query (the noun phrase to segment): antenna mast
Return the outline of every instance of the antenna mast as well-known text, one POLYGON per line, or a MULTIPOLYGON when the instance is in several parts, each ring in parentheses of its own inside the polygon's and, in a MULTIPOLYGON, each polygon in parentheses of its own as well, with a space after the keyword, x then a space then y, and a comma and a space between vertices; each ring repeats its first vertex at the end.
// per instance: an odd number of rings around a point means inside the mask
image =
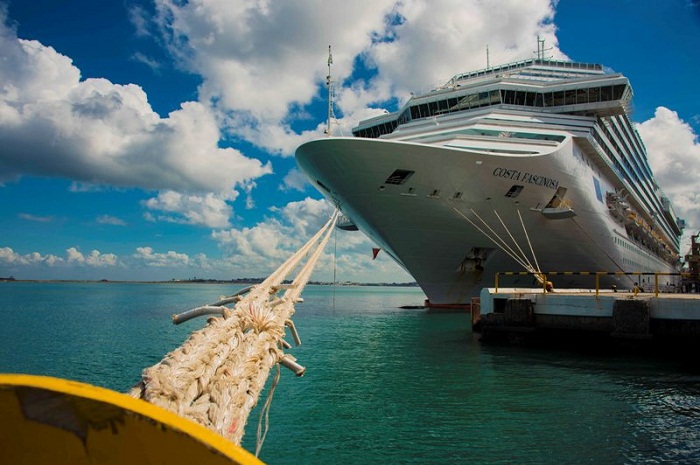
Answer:
POLYGON ((328 63, 328 74, 326 80, 327 87, 328 91, 328 107, 327 124, 327 128, 325 132, 328 137, 332 137, 331 122, 334 117, 333 112, 333 90, 331 74, 331 66, 333 62, 331 50, 331 46, 329 44, 328 63))
POLYGON ((545 52, 548 51, 552 50, 552 47, 545 49, 545 39, 540 39, 540 37, 538 34, 537 39, 537 59, 540 60, 544 60, 548 58, 545 56, 545 52))
POLYGON ((486 68, 487 70, 490 69, 489 51, 489 47, 487 43, 486 48, 486 68))

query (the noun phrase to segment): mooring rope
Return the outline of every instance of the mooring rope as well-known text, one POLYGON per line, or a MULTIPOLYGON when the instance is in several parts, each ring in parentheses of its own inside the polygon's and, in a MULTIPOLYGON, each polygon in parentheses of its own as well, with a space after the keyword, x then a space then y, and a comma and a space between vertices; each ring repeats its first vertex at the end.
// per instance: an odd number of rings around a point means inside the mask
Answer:
POLYGON ((249 413, 256 405, 271 368, 279 363, 292 370, 300 377, 305 370, 291 355, 283 353, 283 348, 292 347, 283 339, 287 327, 298 346, 299 339, 291 319, 296 303, 333 231, 338 215, 337 210, 328 222, 299 250, 259 285, 251 287, 247 294, 226 297, 213 304, 195 309, 173 318, 176 324, 199 314, 218 314, 210 319, 205 327, 192 333, 180 347, 170 352, 157 364, 143 371, 141 381, 130 391, 131 395, 167 409, 217 432, 234 443, 240 444, 249 413), (282 284, 286 277, 299 266, 305 257, 309 257, 290 285, 282 284), (277 297, 278 291, 286 289, 283 297, 277 297), (236 302, 232 310, 224 304, 236 302))
POLYGON ((473 221, 455 207, 453 208, 456 212, 473 226, 487 238, 492 241, 495 245, 519 264, 530 272, 532 267, 528 267, 527 258, 524 259, 518 256, 516 252, 473 210, 469 210, 493 233, 493 237, 481 228, 473 221))

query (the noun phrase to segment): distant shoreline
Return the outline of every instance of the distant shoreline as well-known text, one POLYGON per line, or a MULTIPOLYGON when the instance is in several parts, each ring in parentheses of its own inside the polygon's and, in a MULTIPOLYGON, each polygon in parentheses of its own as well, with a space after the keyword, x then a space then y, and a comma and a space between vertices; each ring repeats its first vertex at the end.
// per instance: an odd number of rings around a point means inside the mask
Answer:
MULTIPOLYGON (((65 279, 18 279, 12 277, 8 278, 0 278, 0 283, 18 283, 22 282, 47 283, 84 283, 107 284, 220 284, 251 285, 263 283, 264 278, 246 278, 230 280, 201 279, 181 280, 153 281, 127 280, 109 280, 105 279, 97 280, 65 279)), ((334 282, 309 281, 308 285, 343 286, 360 286, 383 287, 418 287, 418 284, 414 282, 406 283, 373 283, 347 282, 334 282)), ((292 282, 287 280, 286 284, 292 282)))

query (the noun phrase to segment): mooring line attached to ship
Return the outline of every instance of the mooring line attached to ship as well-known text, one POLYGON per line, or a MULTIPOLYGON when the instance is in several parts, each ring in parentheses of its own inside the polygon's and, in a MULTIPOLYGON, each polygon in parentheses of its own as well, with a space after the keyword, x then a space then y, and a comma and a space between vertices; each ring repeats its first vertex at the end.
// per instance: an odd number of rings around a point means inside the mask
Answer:
MULTIPOLYGON (((505 224, 496 210, 494 210, 494 213, 501 223, 503 227, 506 231, 528 265, 530 267, 533 269, 539 269, 539 267, 534 267, 527 257, 526 255, 513 236, 508 228, 505 224)), ((529 244, 529 238, 525 230, 526 239, 529 244)), ((531 251, 532 249, 531 245, 530 247, 531 251)), ((522 224, 522 217, 521 222, 522 224)), ((518 212, 519 215, 519 209, 518 212)), ((534 252, 533 255, 534 257, 534 252)), ((535 261, 536 263, 536 258, 535 261)))
POLYGON ((498 233, 491 228, 486 221, 481 218, 473 209, 469 210, 494 234, 496 240, 480 228, 465 215, 455 208, 456 211, 466 219, 495 244, 525 268, 528 269, 529 264, 528 260, 518 256, 516 252, 498 235, 498 233))
POLYGON ((540 268, 530 240, 520 212, 521 211, 517 210, 518 215, 525 234, 526 238, 527 241, 534 260, 535 264, 537 270, 540 270, 540 268))
MULTIPOLYGON (((455 211, 490 240, 501 250, 513 259, 524 268, 535 276, 538 281, 543 282, 542 272, 539 269, 539 264, 536 269, 529 260, 508 229, 505 225, 496 211, 494 212, 501 222, 522 255, 522 257, 517 254, 486 222, 472 209, 469 210, 492 232, 496 239, 491 236, 455 207, 452 207, 455 211)), ((525 230, 527 240, 536 263, 537 261, 528 235, 525 230)), ((523 222, 521 217, 521 223, 525 229, 523 222)))

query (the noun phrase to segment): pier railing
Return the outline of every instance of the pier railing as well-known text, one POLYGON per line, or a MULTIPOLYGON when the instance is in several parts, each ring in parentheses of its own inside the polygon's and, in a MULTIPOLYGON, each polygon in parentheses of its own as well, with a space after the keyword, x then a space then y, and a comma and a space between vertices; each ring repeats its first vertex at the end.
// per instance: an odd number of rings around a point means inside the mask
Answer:
MULTIPOLYGON (((500 276, 514 276, 531 275, 536 277, 542 284, 543 293, 552 292, 553 290, 552 283, 547 279, 552 276, 594 276, 595 280, 595 294, 597 298, 600 291, 600 277, 603 276, 654 276, 654 291, 655 297, 658 297, 659 291, 659 276, 669 276, 690 277, 690 273, 675 273, 659 272, 655 273, 649 272, 606 272, 602 271, 592 272, 559 272, 555 271, 545 272, 537 272, 521 271, 519 272, 497 272, 495 275, 495 293, 498 293, 500 276)), ((636 294, 642 290, 637 284, 631 291, 636 294)))

